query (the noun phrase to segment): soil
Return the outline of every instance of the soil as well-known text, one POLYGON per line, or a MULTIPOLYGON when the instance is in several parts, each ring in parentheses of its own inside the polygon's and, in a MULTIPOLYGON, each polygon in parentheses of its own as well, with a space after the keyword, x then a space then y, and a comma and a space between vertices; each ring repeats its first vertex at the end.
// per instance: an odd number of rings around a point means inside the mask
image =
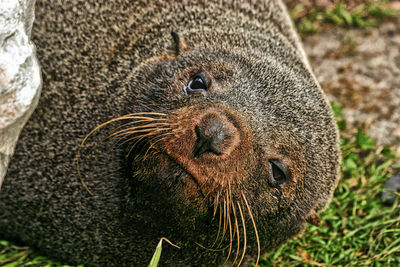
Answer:
POLYGON ((329 100, 340 102, 343 106, 344 116, 347 122, 347 129, 345 133, 352 134, 360 124, 364 126, 368 134, 377 141, 378 145, 392 145, 400 154, 400 16, 383 23, 378 28, 356 29, 345 29, 337 27, 333 27, 303 39, 303 44, 314 72, 329 100))

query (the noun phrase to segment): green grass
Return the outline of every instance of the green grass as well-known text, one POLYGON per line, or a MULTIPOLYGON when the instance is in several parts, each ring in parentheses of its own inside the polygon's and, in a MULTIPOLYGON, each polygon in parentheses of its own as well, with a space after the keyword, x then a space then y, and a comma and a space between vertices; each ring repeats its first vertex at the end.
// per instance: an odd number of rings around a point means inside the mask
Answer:
MULTIPOLYGON (((340 139, 342 154, 342 163, 341 180, 335 192, 333 200, 326 210, 322 213, 320 226, 308 225, 302 234, 291 240, 261 260, 260 266, 400 266, 400 210, 399 197, 393 206, 387 207, 382 204, 380 196, 384 182, 395 172, 400 172, 399 157, 388 147, 377 146, 374 141, 360 128, 354 137, 340 139)), ((66 266, 41 256, 29 248, 16 246, 7 241, 0 241, 0 266, 4 267, 21 266, 66 266)), ((341 106, 337 103, 332 103, 332 109, 337 119, 338 125, 343 131, 346 127, 341 106)))
POLYGON ((335 26, 351 28, 352 27, 360 28, 375 27, 379 25, 384 19, 394 17, 400 15, 400 12, 389 8, 387 1, 367 1, 356 1, 356 5, 349 6, 347 1, 337 1, 336 5, 328 9, 318 9, 310 5, 306 6, 300 2, 292 8, 290 13, 300 34, 305 36, 317 33, 326 28, 333 25, 335 26))
MULTIPOLYGON (((53 267, 68 267, 68 265, 64 265, 51 260, 38 254, 31 249, 27 247, 20 247, 15 245, 10 242, 4 240, 0 240, 0 267, 34 266, 53 267)), ((76 267, 83 267, 83 265, 80 265, 76 267)))

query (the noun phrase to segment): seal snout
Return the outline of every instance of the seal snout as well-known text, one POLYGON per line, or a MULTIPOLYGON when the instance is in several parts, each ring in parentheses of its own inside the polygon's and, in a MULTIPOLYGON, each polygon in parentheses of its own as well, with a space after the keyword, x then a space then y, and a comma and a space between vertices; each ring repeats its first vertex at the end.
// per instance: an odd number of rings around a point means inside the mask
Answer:
POLYGON ((167 139, 162 140, 163 147, 170 158, 186 171, 195 182, 193 187, 188 185, 185 197, 191 196, 195 199, 199 199, 198 204, 202 202, 205 195, 209 198, 215 198, 222 192, 227 192, 229 185, 234 193, 236 185, 249 177, 249 170, 253 167, 252 148, 252 140, 248 129, 241 118, 239 114, 224 106, 220 105, 213 105, 211 106, 195 106, 178 110, 175 122, 171 125, 173 128, 167 139), (200 188, 203 198, 199 198, 198 188, 200 188))
POLYGON ((219 156, 223 154, 227 154, 234 148, 232 147, 236 145, 234 140, 238 133, 236 128, 229 120, 226 116, 218 112, 206 112, 202 117, 197 125, 196 124, 194 130, 196 135, 196 139, 194 144, 193 153, 193 157, 198 158, 204 154, 209 153, 214 155, 219 156))

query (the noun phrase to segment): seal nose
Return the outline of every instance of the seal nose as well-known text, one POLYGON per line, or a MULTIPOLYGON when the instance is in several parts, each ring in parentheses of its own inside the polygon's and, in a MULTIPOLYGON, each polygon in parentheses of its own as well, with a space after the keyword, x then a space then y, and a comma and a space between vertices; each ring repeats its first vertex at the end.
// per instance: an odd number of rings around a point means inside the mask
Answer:
POLYGON ((216 155, 220 155, 223 153, 216 148, 216 143, 218 143, 218 136, 219 134, 215 132, 210 136, 205 134, 204 131, 202 131, 198 125, 195 125, 195 130, 197 137, 194 147, 193 153, 194 157, 198 158, 199 157, 203 154, 207 152, 210 152, 216 155))
POLYGON ((197 137, 194 145, 193 154, 194 157, 198 158, 205 153, 211 153, 215 155, 222 155, 231 141, 233 133, 234 135, 235 130, 234 126, 228 122, 226 118, 222 117, 223 118, 209 118, 202 120, 199 124, 195 126, 195 132, 197 137))

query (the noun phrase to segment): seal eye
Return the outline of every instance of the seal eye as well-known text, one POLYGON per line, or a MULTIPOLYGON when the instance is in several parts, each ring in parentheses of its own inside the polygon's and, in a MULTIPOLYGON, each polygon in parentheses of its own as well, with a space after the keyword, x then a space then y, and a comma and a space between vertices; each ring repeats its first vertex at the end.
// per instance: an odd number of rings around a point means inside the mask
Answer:
POLYGON ((208 90, 210 85, 210 79, 202 72, 200 72, 195 75, 189 80, 188 84, 185 89, 186 89, 186 93, 189 94, 199 92, 203 92, 208 90))
POLYGON ((205 83, 201 77, 195 77, 194 80, 190 81, 189 86, 189 88, 196 90, 196 89, 200 89, 205 90, 207 89, 205 83))
POLYGON ((286 165, 281 161, 277 159, 270 159, 269 162, 270 169, 270 173, 272 180, 272 184, 280 186, 280 185, 285 184, 289 181, 290 175, 290 174, 286 165))

